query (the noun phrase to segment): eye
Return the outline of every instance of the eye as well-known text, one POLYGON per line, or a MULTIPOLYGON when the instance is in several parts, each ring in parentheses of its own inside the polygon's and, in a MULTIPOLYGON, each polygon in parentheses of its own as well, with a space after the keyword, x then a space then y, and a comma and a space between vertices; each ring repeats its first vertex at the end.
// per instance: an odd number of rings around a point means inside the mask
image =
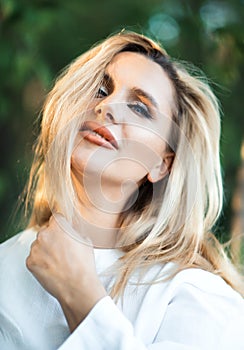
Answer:
POLYGON ((98 90, 98 92, 96 94, 96 98, 102 98, 108 96, 108 90, 105 86, 101 86, 98 90))
POLYGON ((145 105, 141 102, 134 102, 129 104, 128 105, 128 106, 132 111, 141 116, 143 116, 149 119, 153 119, 152 118, 151 114, 147 106, 145 105))

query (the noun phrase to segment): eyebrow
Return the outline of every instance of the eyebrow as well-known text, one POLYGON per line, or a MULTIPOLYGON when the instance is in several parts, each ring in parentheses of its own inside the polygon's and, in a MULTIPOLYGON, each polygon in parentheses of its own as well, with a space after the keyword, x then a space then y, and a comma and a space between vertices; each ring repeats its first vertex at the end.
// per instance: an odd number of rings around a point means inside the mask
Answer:
POLYGON ((114 87, 114 83, 113 79, 110 75, 106 73, 103 78, 103 82, 106 84, 111 84, 111 88, 113 89, 114 87))
MULTIPOLYGON (((137 87, 133 87, 130 91, 129 95, 134 95, 142 97, 146 99, 157 109, 159 109, 158 103, 156 101, 152 95, 145 91, 137 87)), ((107 73, 106 73, 103 78, 103 81, 106 83, 110 83, 112 86, 113 89, 114 85, 114 81, 112 77, 107 73)))
POLYGON ((158 109, 159 108, 158 104, 152 95, 139 88, 135 87, 134 87, 131 89, 132 93, 136 95, 144 98, 148 100, 154 107, 158 109))

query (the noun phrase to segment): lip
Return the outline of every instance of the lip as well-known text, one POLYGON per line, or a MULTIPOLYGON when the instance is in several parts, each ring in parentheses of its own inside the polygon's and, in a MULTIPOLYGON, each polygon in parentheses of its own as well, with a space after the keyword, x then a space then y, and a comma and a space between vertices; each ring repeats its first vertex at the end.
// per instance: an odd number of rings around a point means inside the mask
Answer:
POLYGON ((115 138, 108 128, 94 121, 85 121, 82 125, 80 129, 80 131, 85 139, 93 143, 106 148, 115 150, 114 149, 118 150, 118 144, 115 138), (101 136, 99 136, 94 134, 93 132, 95 132, 101 136))

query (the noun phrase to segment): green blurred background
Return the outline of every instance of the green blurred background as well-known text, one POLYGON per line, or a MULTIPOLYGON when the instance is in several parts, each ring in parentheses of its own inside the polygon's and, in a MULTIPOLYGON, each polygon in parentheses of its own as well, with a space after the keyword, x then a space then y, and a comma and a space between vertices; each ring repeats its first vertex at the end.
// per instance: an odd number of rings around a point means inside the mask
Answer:
POLYGON ((169 54, 178 59, 191 62, 205 72, 212 82, 212 86, 221 103, 223 112, 222 128, 221 153, 225 186, 225 203, 223 213, 216 228, 216 235, 224 242, 231 236, 242 233, 244 229, 244 207, 243 203, 244 181, 244 167, 241 158, 241 146, 244 134, 243 97, 244 85, 243 79, 244 65, 243 59, 244 43, 243 38, 244 30, 243 22, 244 0, 214 1, 190 0, 186 1, 174 0, 106 0, 102 1, 88 0, 34 0, 30 1, 18 0, 0 0, 0 78, 0 100, 1 150, 0 191, 1 229, 0 240, 3 241, 24 227, 20 212, 15 210, 27 178, 32 158, 32 145, 38 133, 38 124, 35 120, 39 114, 45 97, 61 69, 96 42, 124 28, 139 32, 161 41, 169 54))

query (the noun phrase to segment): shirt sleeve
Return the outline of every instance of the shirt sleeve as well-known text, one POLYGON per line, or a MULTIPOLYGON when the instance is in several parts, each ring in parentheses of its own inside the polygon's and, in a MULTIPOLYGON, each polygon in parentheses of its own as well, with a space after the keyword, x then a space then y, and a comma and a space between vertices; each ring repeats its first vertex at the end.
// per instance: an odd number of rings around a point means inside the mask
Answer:
MULTIPOLYGON (((144 345, 140 338, 135 336, 133 326, 108 296, 102 299, 97 303, 84 320, 62 345, 58 350, 126 350, 227 350, 232 349, 239 350, 243 350, 244 338, 242 328, 244 317, 233 305, 218 295, 210 295, 192 285, 185 284, 174 297, 169 304, 159 330, 152 344, 144 345)), ((153 313, 149 311, 149 317, 153 317, 153 313)), ((240 304, 243 311, 243 303, 240 304)))
POLYGON ((134 336, 133 326, 126 318, 113 302, 111 298, 107 296, 102 299, 97 303, 84 320, 62 345, 58 350, 95 350, 148 350, 198 350, 198 348, 190 346, 183 345, 168 341, 163 342, 158 342, 149 346, 145 346, 140 339, 134 336))

